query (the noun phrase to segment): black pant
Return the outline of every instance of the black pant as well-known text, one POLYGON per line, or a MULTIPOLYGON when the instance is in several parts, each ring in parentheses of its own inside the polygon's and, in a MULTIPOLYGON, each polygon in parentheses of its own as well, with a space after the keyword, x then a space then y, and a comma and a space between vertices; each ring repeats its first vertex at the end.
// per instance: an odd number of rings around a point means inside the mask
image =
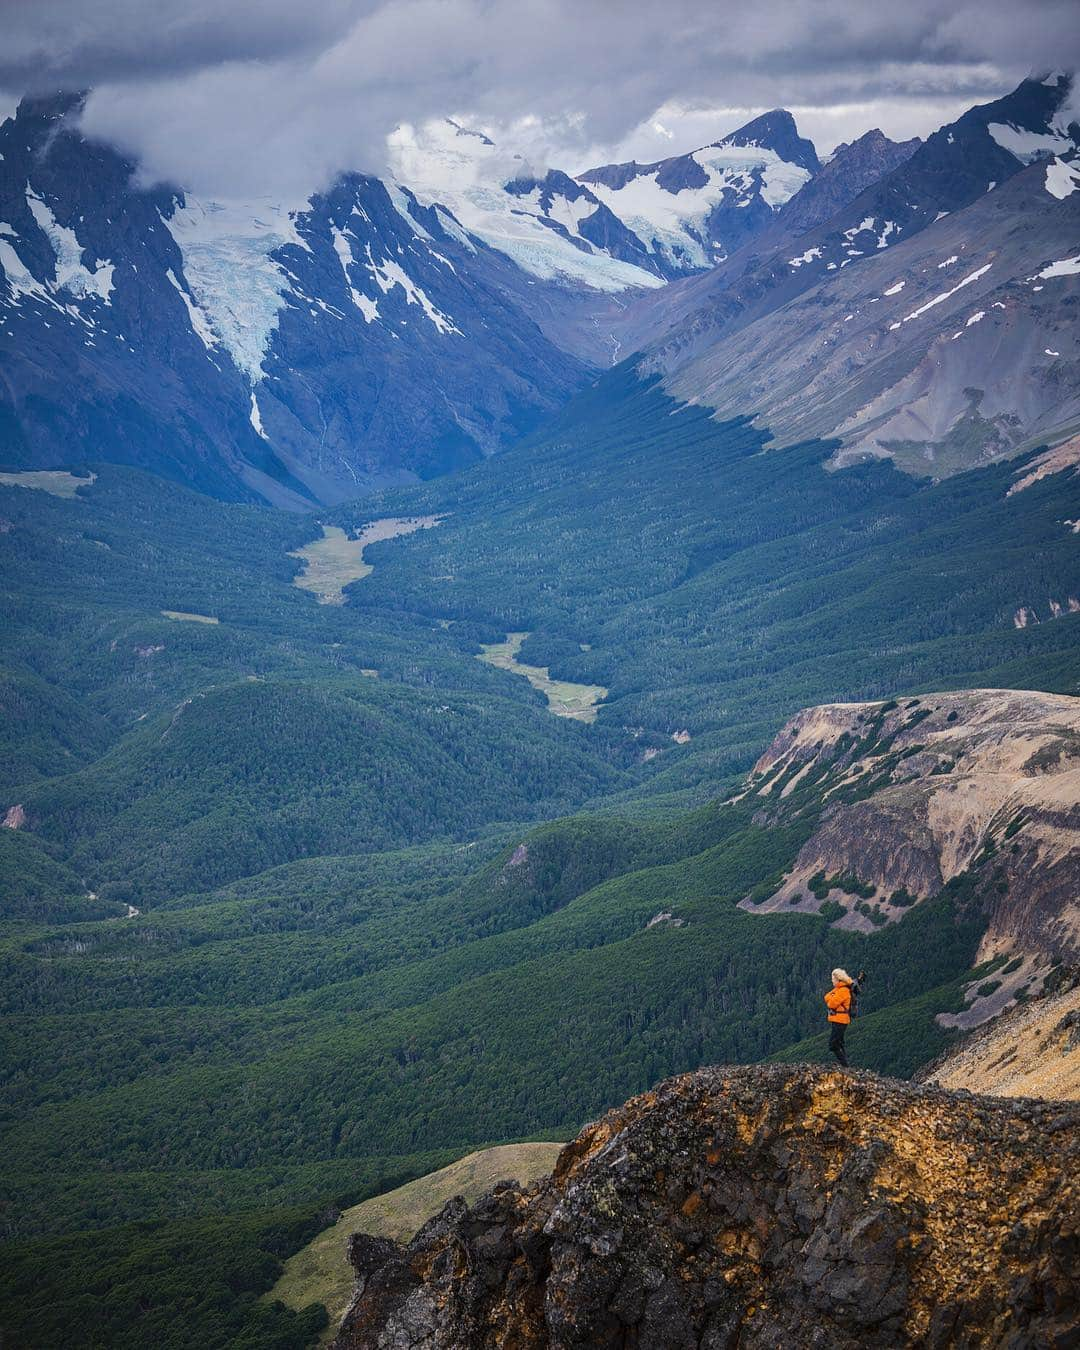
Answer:
POLYGON ((846 1024, 832 1021, 829 1043, 829 1049, 841 1066, 848 1067, 849 1062, 846 1054, 845 1043, 846 1024))

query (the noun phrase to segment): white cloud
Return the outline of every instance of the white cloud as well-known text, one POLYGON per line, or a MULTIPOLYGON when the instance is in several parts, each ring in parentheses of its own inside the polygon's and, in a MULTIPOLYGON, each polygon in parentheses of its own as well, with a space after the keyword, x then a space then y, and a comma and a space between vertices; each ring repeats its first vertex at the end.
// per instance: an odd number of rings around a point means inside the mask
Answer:
POLYGON ((580 167, 614 157, 658 158, 715 138, 763 108, 794 105, 802 127, 827 147, 875 125, 896 137, 925 132, 966 104, 1000 95, 1034 64, 1061 65, 1079 47, 1080 8, 1060 0, 961 0, 945 14, 937 0, 876 7, 857 0, 756 0, 704 5, 696 0, 400 0, 229 0, 39 0, 6 7, 0 87, 94 87, 85 115, 85 129, 122 146, 140 160, 146 177, 170 179, 209 194, 266 192, 301 197, 345 168, 384 169, 387 136, 399 124, 455 112, 470 123, 513 132, 507 145, 534 164, 544 160, 580 167))

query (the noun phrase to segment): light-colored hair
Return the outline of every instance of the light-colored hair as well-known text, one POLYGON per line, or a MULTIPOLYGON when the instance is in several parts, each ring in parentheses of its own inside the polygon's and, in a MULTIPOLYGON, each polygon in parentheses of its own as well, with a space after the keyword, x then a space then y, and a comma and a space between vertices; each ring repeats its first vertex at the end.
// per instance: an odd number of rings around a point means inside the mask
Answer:
POLYGON ((852 985, 856 982, 843 968, 837 968, 832 971, 831 976, 834 984, 843 984, 852 985))

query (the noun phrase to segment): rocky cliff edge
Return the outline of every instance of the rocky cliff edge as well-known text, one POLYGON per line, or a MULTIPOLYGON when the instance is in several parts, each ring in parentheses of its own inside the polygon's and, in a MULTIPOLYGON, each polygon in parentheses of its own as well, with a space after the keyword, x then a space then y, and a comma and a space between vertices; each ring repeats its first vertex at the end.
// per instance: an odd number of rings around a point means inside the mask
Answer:
POLYGON ((454 1200, 405 1247, 357 1233, 350 1244, 358 1291, 335 1342, 336 1350, 450 1350, 633 1347, 667 1350, 699 1348, 962 1346, 1063 1347, 1080 1344, 1080 1110, 1073 1105, 983 1097, 805 1066, 713 1067, 669 1080, 590 1125, 562 1152, 552 1178, 527 1192, 505 1183, 472 1208, 454 1200))

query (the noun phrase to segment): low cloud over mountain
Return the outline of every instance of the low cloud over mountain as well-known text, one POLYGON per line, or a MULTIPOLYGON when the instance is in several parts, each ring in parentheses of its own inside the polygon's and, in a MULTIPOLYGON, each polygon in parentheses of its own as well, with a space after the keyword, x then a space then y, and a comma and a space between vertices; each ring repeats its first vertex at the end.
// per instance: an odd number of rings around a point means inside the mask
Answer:
POLYGON ((214 6, 195 0, 180 6, 107 0, 90 13, 72 0, 53 0, 7 12, 0 86, 12 93, 94 87, 84 125, 140 160, 147 175, 212 193, 268 191, 305 196, 347 168, 383 171, 386 135, 401 123, 459 111, 496 127, 515 124, 537 159, 585 165, 612 157, 628 134, 675 98, 682 108, 737 106, 725 131, 747 120, 745 110, 794 105, 831 111, 837 139, 850 138, 877 123, 896 136, 932 131, 933 126, 892 125, 888 112, 946 97, 973 102, 1002 93, 1030 67, 1056 65, 1075 57, 1080 46, 1080 25, 1074 5, 1052 0, 1021 7, 998 0, 943 9, 927 0, 887 11, 836 0, 810 7, 783 0, 716 11, 684 0, 659 8, 644 3, 572 5, 568 0, 539 0, 499 7, 480 0, 336 0, 300 11, 281 0, 214 6))

